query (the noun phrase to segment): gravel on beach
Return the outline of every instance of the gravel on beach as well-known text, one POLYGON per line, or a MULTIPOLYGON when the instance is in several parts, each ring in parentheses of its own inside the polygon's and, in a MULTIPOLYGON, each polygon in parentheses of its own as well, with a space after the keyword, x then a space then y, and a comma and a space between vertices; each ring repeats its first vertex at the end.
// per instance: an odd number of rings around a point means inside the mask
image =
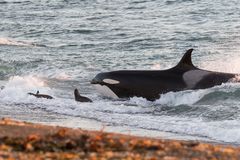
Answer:
POLYGON ((5 159, 12 160, 17 159, 21 160, 30 159, 40 160, 45 159, 51 160, 52 159, 86 159, 95 160, 99 159, 103 160, 108 159, 118 159, 135 160, 142 159, 155 160, 159 159, 168 160, 176 160, 181 159, 188 160, 208 160, 210 159, 215 160, 220 159, 224 160, 235 159, 240 159, 240 148, 235 146, 227 146, 205 143, 194 141, 185 141, 173 140, 157 139, 145 137, 138 137, 130 135, 126 135, 111 133, 107 133, 103 130, 99 131, 88 131, 80 129, 74 129, 62 127, 30 123, 17 121, 5 118, 5 119, 0 120, 0 160, 5 159))

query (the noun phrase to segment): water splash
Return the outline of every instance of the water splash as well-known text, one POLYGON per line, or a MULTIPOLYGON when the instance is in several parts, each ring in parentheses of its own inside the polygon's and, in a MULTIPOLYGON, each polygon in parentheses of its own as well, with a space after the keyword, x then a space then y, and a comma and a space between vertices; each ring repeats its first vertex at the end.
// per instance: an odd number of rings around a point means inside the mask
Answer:
POLYGON ((234 83, 240 82, 240 75, 239 74, 237 75, 233 78, 228 81, 234 83))
POLYGON ((203 96, 211 92, 211 90, 199 90, 193 91, 189 90, 187 91, 173 92, 169 92, 165 94, 162 94, 159 100, 156 101, 156 105, 157 104, 172 106, 176 106, 186 104, 191 105, 195 103, 200 100, 203 96))
POLYGON ((8 101, 21 102, 26 99, 28 99, 29 95, 26 93, 31 92, 35 92, 38 90, 41 92, 47 93, 51 93, 51 90, 42 79, 30 75, 28 76, 23 76, 25 77, 17 76, 10 77, 9 81, 6 84, 4 88, 0 93, 0 97, 2 101, 8 101))

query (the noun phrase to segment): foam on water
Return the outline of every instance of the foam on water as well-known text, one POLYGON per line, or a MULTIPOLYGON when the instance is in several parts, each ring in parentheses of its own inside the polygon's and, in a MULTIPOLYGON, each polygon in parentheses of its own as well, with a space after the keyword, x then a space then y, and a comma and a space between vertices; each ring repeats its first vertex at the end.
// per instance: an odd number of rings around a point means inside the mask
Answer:
MULTIPOLYGON (((168 106, 172 108, 183 107, 180 105, 187 105, 192 108, 197 107, 196 102, 201 101, 202 97, 220 90, 226 92, 224 93, 232 92, 239 89, 239 84, 225 84, 210 89, 202 90, 190 91, 172 92, 161 95, 160 99, 153 102, 148 101, 143 98, 139 98, 135 97, 125 101, 113 101, 109 99, 103 99, 97 96, 91 97, 94 101, 93 103, 79 103, 74 101, 73 97, 66 99, 55 96, 56 90, 49 87, 41 78, 32 76, 26 76, 22 77, 18 76, 14 76, 9 79, 4 88, 0 93, 1 103, 10 106, 13 104, 21 104, 33 109, 42 109, 48 112, 75 117, 79 117, 100 122, 109 127, 114 126, 112 127, 120 126, 129 128, 129 130, 142 129, 149 132, 154 131, 162 131, 176 134, 180 136, 183 135, 193 136, 200 139, 203 138, 219 142, 240 144, 240 137, 238 134, 240 126, 239 119, 208 121, 200 116, 194 118, 176 114, 174 115, 167 115, 161 108, 164 106, 168 106), (27 95, 27 92, 34 92, 39 89, 41 93, 53 95, 55 99, 51 100, 42 99, 38 99, 32 96, 27 95)), ((222 107, 217 105, 214 109, 218 110, 222 107)), ((203 105, 202 107, 211 108, 213 106, 203 105)))
POLYGON ((155 102, 157 103, 157 104, 173 106, 176 106, 184 104, 192 105, 193 104, 200 100, 203 96, 211 92, 210 90, 198 90, 196 91, 187 91, 173 92, 169 92, 165 94, 161 95, 161 98, 155 102))
MULTIPOLYGON (((197 102, 199 101, 205 96, 218 91, 225 92, 223 93, 233 92, 238 89, 240 88, 240 84, 238 83, 225 83, 220 86, 217 86, 207 89, 189 90, 176 92, 170 92, 161 95, 160 99, 156 100, 156 104, 172 106, 177 106, 186 104, 187 105, 193 105, 197 102)), ((237 75, 236 79, 238 77, 237 75)), ((234 82, 233 80, 232 82, 234 82)), ((237 82, 239 82, 238 80, 237 82)), ((235 78, 234 79, 235 81, 235 78)))
POLYGON ((0 45, 5 45, 20 46, 34 46, 34 44, 29 42, 17 41, 12 39, 6 38, 0 38, 0 45))
POLYGON ((19 76, 12 76, 14 77, 10 77, 9 81, 6 84, 4 88, 0 93, 1 102, 2 101, 20 102, 23 101, 23 102, 30 97, 32 97, 27 94, 29 92, 33 92, 35 93, 38 89, 40 92, 49 93, 51 92, 51 89, 47 87, 44 81, 39 78, 32 76, 27 76, 23 77, 19 76))

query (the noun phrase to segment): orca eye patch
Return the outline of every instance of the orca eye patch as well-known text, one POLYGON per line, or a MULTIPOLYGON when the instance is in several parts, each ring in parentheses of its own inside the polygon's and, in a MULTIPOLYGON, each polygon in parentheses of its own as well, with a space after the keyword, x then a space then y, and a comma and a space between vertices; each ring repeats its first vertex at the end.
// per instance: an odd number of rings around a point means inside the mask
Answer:
POLYGON ((108 84, 119 84, 120 82, 116 80, 112 79, 105 79, 102 81, 108 84))

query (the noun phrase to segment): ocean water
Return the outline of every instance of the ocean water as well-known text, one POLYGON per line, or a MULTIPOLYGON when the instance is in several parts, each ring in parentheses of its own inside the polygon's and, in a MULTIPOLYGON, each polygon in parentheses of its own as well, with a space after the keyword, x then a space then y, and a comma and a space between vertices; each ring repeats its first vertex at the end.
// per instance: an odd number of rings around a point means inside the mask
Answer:
POLYGON ((96 92, 90 81, 99 72, 127 69, 144 69, 149 70, 170 68, 177 64, 186 50, 194 47, 193 58, 193 63, 200 68, 216 71, 235 73, 240 73, 240 1, 236 0, 164 0, 160 1, 152 0, 119 0, 113 1, 101 0, 0 0, 0 88, 0 117, 8 117, 25 121, 97 130, 103 129, 108 131, 136 135, 189 140, 189 139, 209 141, 219 143, 240 145, 240 83, 229 83, 203 90, 190 90, 178 92, 171 92, 161 95, 161 98, 153 102, 148 101, 144 98, 134 97, 129 100, 120 100, 107 99, 96 92), (78 103, 74 101, 73 92, 75 88, 79 89, 80 93, 92 99, 94 103, 78 103), (29 96, 27 92, 37 92, 53 95, 54 100, 39 99, 29 96))

